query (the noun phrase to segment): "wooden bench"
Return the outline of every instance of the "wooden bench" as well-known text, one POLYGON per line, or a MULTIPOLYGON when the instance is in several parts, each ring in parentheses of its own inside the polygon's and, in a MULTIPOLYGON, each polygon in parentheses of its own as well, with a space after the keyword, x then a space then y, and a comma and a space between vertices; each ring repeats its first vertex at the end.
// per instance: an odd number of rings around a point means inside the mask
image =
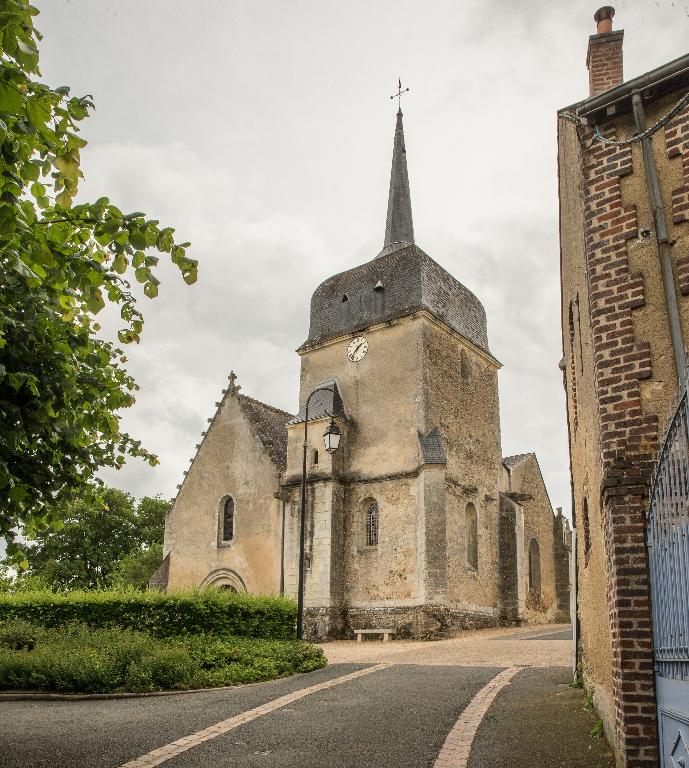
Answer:
POLYGON ((394 629, 388 628, 382 628, 380 629, 364 629, 354 630, 354 634, 356 635, 358 643, 362 642, 362 636, 365 634, 383 634, 383 642, 388 642, 392 634, 394 634, 394 629))

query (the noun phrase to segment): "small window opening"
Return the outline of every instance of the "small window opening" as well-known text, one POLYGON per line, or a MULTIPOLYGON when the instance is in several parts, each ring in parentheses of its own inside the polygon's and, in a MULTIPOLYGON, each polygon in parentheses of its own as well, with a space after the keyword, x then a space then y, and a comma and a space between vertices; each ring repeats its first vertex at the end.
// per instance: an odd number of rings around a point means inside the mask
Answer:
POLYGON ((539 597, 541 593, 541 575, 540 548, 536 539, 532 539, 529 546, 528 562, 529 592, 539 597))
POLYGON ((583 507, 583 527, 584 549, 584 563, 585 567, 588 565, 591 547, 589 514, 587 498, 584 498, 583 507))
POLYGON ((460 353, 460 372, 463 379, 468 379, 470 375, 470 364, 467 353, 463 348, 460 353))
POLYGON ((370 501, 366 508, 365 531, 365 536, 366 546, 371 547, 378 546, 379 534, 379 511, 377 503, 374 501, 370 501))
POLYGON ((347 294, 344 294, 341 299, 342 303, 350 301, 349 300, 349 298, 347 294))
POLYGON ((478 543, 477 514, 476 509, 473 503, 469 503, 466 508, 465 517, 465 533, 466 555, 466 564, 469 569, 478 570, 478 543))
POLYGON ((384 291, 384 287, 381 281, 379 280, 374 287, 374 291, 378 292, 382 292, 384 291))
POLYGON ((319 461, 319 453, 317 449, 313 449, 312 460, 313 465, 317 465, 319 461))
POLYGON ((222 538, 223 542, 228 542, 234 539, 234 500, 229 496, 224 503, 223 512, 223 521, 222 538))

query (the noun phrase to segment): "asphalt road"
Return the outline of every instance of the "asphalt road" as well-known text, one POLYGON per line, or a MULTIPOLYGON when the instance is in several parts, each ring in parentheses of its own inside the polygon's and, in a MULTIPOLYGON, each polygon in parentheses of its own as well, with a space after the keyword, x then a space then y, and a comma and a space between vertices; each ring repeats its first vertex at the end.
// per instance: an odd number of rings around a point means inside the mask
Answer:
MULTIPOLYGON (((331 689, 321 691, 194 748, 164 763, 168 767, 229 766, 236 768, 310 768, 385 768, 431 765, 453 723, 478 690, 500 670, 488 668, 401 666, 393 666, 331 689)), ((230 690, 173 696, 72 702, 0 702, 2 733, 0 764, 5 768, 43 768, 96 766, 114 768, 155 748, 302 687, 306 687, 364 666, 336 664, 308 675, 230 690)))
MULTIPOLYGON (((202 766, 250 768, 431 768, 451 728, 474 697, 503 667, 394 663, 371 673, 313 693, 193 747, 161 763, 166 768, 198 768, 202 766)), ((0 701, 0 767, 5 768, 116 768, 164 745, 296 691, 373 666, 369 663, 334 663, 322 670, 278 681, 225 690, 157 697, 79 701, 0 701)), ((583 691, 569 689, 570 673, 565 666, 521 668, 491 705, 477 729, 467 768, 566 768, 610 768, 614 765, 605 741, 589 736, 594 717, 583 709, 583 691)), ((526 641, 533 632, 522 632, 519 639, 526 641)))

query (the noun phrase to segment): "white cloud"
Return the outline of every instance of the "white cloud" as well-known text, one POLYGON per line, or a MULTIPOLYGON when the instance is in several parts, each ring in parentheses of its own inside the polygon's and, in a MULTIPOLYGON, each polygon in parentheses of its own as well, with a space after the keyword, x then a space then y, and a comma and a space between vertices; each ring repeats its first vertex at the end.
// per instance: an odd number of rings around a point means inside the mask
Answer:
MULTIPOLYGON (((142 210, 177 228, 179 239, 192 241, 191 255, 200 261, 199 282, 189 289, 170 265, 162 265, 160 298, 144 304, 146 325, 141 346, 128 350, 130 370, 142 386, 136 406, 125 414, 126 427, 161 456, 161 466, 154 471, 134 462, 107 479, 134 492, 172 494, 232 367, 247 393, 288 409, 296 407, 299 364, 293 351, 307 336, 310 293, 323 278, 374 257, 382 240, 394 118, 391 94, 399 74, 412 90, 403 104, 416 234, 419 245, 477 294, 487 308, 491 348, 500 361, 502 436, 505 453, 536 450, 554 503, 569 507, 567 436, 560 370, 559 259, 557 224, 556 109, 586 96, 587 76, 584 61, 595 6, 587 0, 479 0, 420 3, 416 0, 229 3, 224 1, 120 0, 115 4, 73 0, 39 0, 43 73, 47 82, 72 84, 74 93, 94 93, 98 111, 85 125, 85 196, 107 195, 127 210, 142 210)), ((633 77, 686 52, 686 11, 671 0, 618 0, 615 25, 625 27, 625 69, 633 77)))

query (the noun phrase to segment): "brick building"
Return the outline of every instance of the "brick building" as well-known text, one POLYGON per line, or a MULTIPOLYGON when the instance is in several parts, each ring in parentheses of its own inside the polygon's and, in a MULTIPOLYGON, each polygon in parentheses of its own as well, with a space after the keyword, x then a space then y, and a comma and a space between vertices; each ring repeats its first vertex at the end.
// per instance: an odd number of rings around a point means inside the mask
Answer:
POLYGON ((500 365, 489 349, 485 311, 478 298, 417 246, 414 234, 401 110, 396 122, 385 236, 382 250, 371 261, 329 278, 312 293, 309 335, 297 351, 301 358, 300 407, 294 416, 240 394, 233 375, 174 502, 166 524, 164 563, 153 582, 160 586, 218 586, 255 593, 296 595, 298 585, 300 494, 306 399, 313 393, 308 414, 305 573, 305 600, 308 635, 320 639, 347 636, 357 628, 392 627, 399 637, 447 633, 460 626, 488 626, 507 622, 569 620, 569 525, 560 512, 554 514, 534 453, 503 459, 501 452, 497 373, 500 365), (332 455, 324 450, 322 435, 332 416, 342 433, 341 448, 332 455))
MULTIPOLYGON (((686 338, 689 333, 689 123, 689 55, 627 82, 623 82, 623 31, 612 30, 613 9, 607 6, 596 12, 597 33, 590 37, 587 60, 590 88, 589 97, 558 112, 558 150, 562 295, 563 367, 567 397, 574 517, 577 532, 578 610, 580 629, 580 662, 584 679, 622 766, 658 766, 651 599, 646 542, 646 518, 652 463, 668 410, 684 378, 686 338)), ((685 733, 679 720, 673 725, 667 720, 667 732, 685 733)))

